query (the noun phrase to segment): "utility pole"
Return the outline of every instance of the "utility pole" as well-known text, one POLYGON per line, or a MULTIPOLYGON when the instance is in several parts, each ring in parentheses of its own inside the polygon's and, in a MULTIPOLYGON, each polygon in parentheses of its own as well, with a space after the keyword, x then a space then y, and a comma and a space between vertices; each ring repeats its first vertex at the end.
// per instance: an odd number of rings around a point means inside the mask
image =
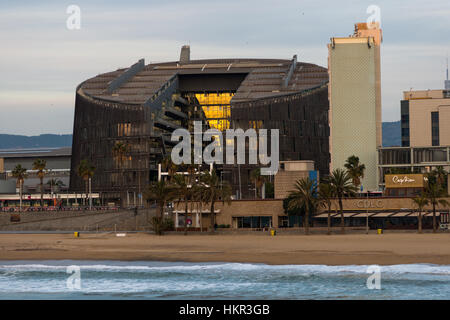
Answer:
POLYGON ((141 159, 139 159, 138 177, 138 194, 139 204, 141 207, 142 203, 141 187, 140 185, 140 177, 141 159))
POLYGON ((242 195, 241 182, 241 178, 240 165, 238 162, 238 170, 239 186, 239 199, 242 199, 242 195))
POLYGON ((92 189, 91 182, 91 178, 89 178, 89 206, 91 211, 92 209, 92 191, 91 187, 92 189))
POLYGON ((366 234, 370 233, 369 232, 369 224, 368 222, 369 218, 368 214, 369 204, 369 192, 367 189, 366 194, 367 192, 367 196, 366 213, 366 234))
POLYGON ((20 205, 20 212, 22 212, 22 179, 19 179, 19 189, 20 205))

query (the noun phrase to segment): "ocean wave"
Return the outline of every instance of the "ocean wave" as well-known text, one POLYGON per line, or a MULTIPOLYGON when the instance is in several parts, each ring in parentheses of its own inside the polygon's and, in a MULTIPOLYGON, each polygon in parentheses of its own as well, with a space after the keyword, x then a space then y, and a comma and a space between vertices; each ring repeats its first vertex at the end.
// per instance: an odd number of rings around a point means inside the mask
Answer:
POLYGON ((368 265, 346 265, 340 266, 318 265, 277 265, 234 263, 194 263, 137 261, 133 262, 119 261, 0 261, 0 299, 25 298, 45 299, 49 298, 86 299, 99 297, 109 299, 170 299, 174 298, 187 299, 328 299, 358 299, 362 298, 381 299, 392 297, 399 299, 448 299, 450 295, 450 265, 411 264, 380 266, 382 277, 382 290, 368 290, 366 286, 368 265), (67 266, 75 265, 80 267, 81 289, 72 291, 66 283, 71 276, 67 272, 67 266))
MULTIPOLYGON (((231 272, 237 271, 244 272, 266 271, 271 272, 310 274, 328 274, 343 273, 366 274, 370 265, 344 265, 340 266, 320 265, 307 264, 303 265, 276 265, 241 263, 163 263, 141 262, 138 264, 116 264, 112 262, 94 264, 83 261, 72 261, 69 263, 62 264, 48 263, 37 263, 16 264, 12 263, 4 264, 0 264, 0 272, 28 272, 32 271, 47 272, 66 272, 68 266, 73 265, 79 266, 82 271, 115 272, 198 272, 204 271, 231 272)), ((393 274, 404 274, 408 273, 421 274, 435 274, 446 275, 450 274, 450 265, 420 264, 401 264, 395 265, 379 266, 382 273, 393 274)))

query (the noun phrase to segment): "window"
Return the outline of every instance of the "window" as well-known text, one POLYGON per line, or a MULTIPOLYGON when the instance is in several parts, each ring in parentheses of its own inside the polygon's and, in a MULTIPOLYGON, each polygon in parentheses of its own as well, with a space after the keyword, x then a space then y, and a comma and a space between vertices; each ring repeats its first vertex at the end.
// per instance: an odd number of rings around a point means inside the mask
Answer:
POLYGON ((439 146, 439 112, 431 112, 431 121, 432 139, 432 146, 439 146))
POLYGON ((237 217, 237 224, 238 228, 258 228, 271 227, 272 225, 272 217, 270 216, 252 216, 250 217, 237 217))

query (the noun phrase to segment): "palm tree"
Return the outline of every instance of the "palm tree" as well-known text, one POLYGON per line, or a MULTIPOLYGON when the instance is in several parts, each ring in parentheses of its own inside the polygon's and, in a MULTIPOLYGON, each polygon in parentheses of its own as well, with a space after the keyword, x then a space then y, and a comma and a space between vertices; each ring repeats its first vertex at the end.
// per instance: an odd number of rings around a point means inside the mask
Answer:
POLYGON ((334 192, 333 188, 331 184, 325 181, 319 184, 319 199, 321 202, 321 204, 324 208, 325 206, 328 210, 327 221, 327 234, 330 235, 331 233, 331 212, 332 198, 334 198, 334 192))
POLYGON ((296 181, 295 187, 294 191, 291 191, 289 197, 288 208, 292 210, 298 208, 304 208, 305 216, 304 214, 305 219, 304 220, 305 234, 308 235, 309 233, 309 216, 313 214, 315 211, 319 202, 319 199, 317 195, 317 186, 316 182, 307 177, 308 178, 303 178, 296 181))
POLYGON ((164 158, 161 163, 162 169, 166 170, 168 173, 168 179, 171 180, 171 179, 176 173, 178 169, 178 167, 171 159, 170 153, 169 155, 164 158))
POLYGON ((178 198, 177 203, 179 204, 184 201, 184 234, 187 235, 187 231, 188 209, 188 204, 192 197, 192 185, 188 184, 186 180, 187 180, 184 174, 177 174, 173 176, 173 178, 174 186, 177 198, 178 198))
POLYGON ((440 184, 436 172, 432 172, 427 175, 428 180, 425 187, 424 192, 425 197, 430 201, 428 202, 432 205, 433 213, 433 233, 437 233, 436 214, 436 206, 440 205, 444 206, 448 206, 450 203, 446 200, 441 198, 447 196, 447 192, 444 187, 444 186, 440 184))
POLYGON ((220 201, 224 204, 227 203, 228 205, 231 204, 231 197, 232 191, 230 185, 226 183, 221 182, 214 169, 211 173, 207 171, 199 177, 202 184, 202 189, 204 202, 208 203, 210 206, 211 232, 214 232, 215 220, 215 203, 220 201))
POLYGON ((193 211, 193 206, 195 205, 196 206, 196 210, 199 215, 200 229, 202 232, 202 214, 203 204, 205 203, 204 194, 204 187, 198 180, 193 186, 192 194, 192 198, 191 211, 193 211))
POLYGON ((43 206, 43 192, 44 194, 43 180, 47 172, 46 167, 46 160, 40 159, 35 159, 33 163, 33 167, 32 168, 33 170, 37 170, 37 175, 40 180, 40 204, 42 208, 43 206))
POLYGON ((360 164, 359 157, 353 155, 349 157, 344 165, 344 166, 347 170, 347 171, 350 176, 355 187, 359 187, 361 183, 361 179, 364 178, 365 165, 361 163, 360 164))
POLYGON ((354 196, 357 191, 357 187, 353 184, 351 176, 344 170, 340 168, 333 170, 329 178, 329 182, 333 189, 334 194, 338 198, 339 208, 341 216, 341 228, 343 235, 345 232, 345 223, 344 218, 342 198, 345 196, 354 196))
POLYGON ((65 186, 65 185, 62 180, 58 179, 52 179, 54 178, 50 179, 49 179, 46 184, 49 186, 50 186, 50 192, 53 193, 54 189, 54 187, 58 187, 65 186))
POLYGON ((174 193, 174 187, 163 180, 156 182, 152 182, 144 193, 144 198, 148 201, 155 201, 159 209, 159 216, 155 217, 153 225, 154 225, 155 233, 159 235, 163 235, 163 228, 164 208, 166 207, 167 203, 171 201, 175 198, 174 193))
POLYGON ((13 170, 12 172, 12 176, 17 179, 17 184, 19 184, 20 203, 22 203, 23 187, 24 178, 25 179, 26 179, 28 175, 27 174, 27 169, 22 167, 21 164, 17 164, 13 170))
POLYGON ((421 196, 416 197, 412 199, 415 205, 417 206, 418 210, 418 233, 422 233, 422 216, 423 208, 429 203, 424 193, 422 193, 421 196))
MULTIPOLYGON (((250 181, 255 184, 256 197, 258 197, 261 191, 262 194, 262 188, 263 188, 266 181, 266 177, 262 175, 261 174, 261 169, 259 168, 257 168, 250 172, 250 181)), ((261 193, 261 197, 262 199, 262 195, 261 193)))
POLYGON ((117 141, 113 147, 112 152, 116 160, 116 164, 118 165, 121 177, 122 176, 120 190, 122 203, 124 200, 123 194, 124 182, 124 165, 127 159, 127 155, 129 152, 129 146, 126 144, 119 141, 117 141))
POLYGON ((442 166, 439 166, 433 171, 437 178, 437 182, 442 186, 446 185, 448 173, 446 171, 442 166))
POLYGON ((85 206, 88 198, 89 188, 89 179, 93 177, 95 172, 96 168, 89 163, 86 159, 82 160, 81 160, 77 170, 78 175, 83 179, 85 183, 85 187, 86 195, 84 201, 85 206))

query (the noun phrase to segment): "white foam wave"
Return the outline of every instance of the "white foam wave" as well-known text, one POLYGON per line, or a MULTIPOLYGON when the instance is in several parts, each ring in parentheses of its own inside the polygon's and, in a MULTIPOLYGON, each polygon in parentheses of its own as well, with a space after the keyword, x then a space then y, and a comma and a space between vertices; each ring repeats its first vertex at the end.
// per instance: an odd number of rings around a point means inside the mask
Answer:
MULTIPOLYGON (((218 263, 212 264, 208 263, 188 264, 165 263, 161 265, 152 265, 152 263, 135 265, 115 265, 114 263, 102 264, 87 264, 81 261, 72 261, 71 264, 62 265, 52 264, 6 264, 0 265, 0 271, 7 272, 30 272, 34 271, 43 272, 65 272, 68 265, 75 265, 79 266, 81 270, 87 271, 108 272, 198 272, 206 271, 229 272, 237 271, 245 273, 259 271, 288 273, 291 274, 325 274, 348 273, 367 273, 368 265, 344 265, 340 266, 320 265, 273 265, 257 264, 235 263, 218 263)), ((450 275, 450 265, 416 264, 401 264, 399 265, 380 266, 381 272, 391 274, 403 274, 407 273, 422 274, 433 274, 450 275)))

